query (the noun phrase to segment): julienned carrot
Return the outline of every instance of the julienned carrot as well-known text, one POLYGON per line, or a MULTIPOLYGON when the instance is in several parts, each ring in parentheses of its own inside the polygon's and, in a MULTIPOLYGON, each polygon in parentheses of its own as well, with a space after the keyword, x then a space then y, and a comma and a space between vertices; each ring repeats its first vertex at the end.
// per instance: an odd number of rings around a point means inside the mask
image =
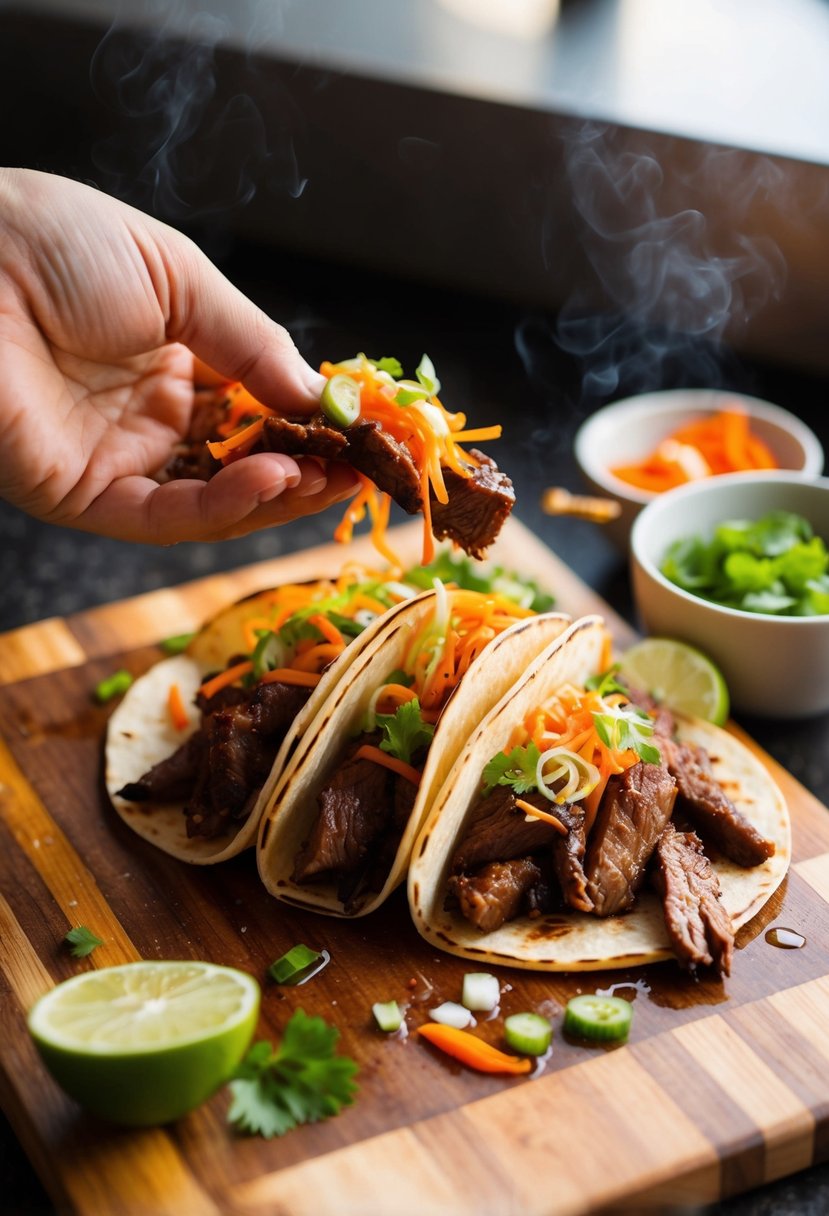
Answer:
POLYGON ((308 619, 308 623, 318 629, 325 639, 331 644, 345 646, 345 640, 342 633, 327 617, 320 613, 312 615, 308 619))
POLYGON ((276 668, 262 675, 259 682, 263 684, 274 682, 296 685, 313 688, 320 682, 322 676, 318 673, 296 670, 292 668, 276 668))
POLYGON ((190 724, 190 718, 183 700, 180 689, 177 683, 173 683, 170 687, 168 695, 168 708, 171 721, 176 730, 184 730, 190 724))
POLYGON ((210 699, 219 691, 225 687, 230 685, 253 670, 252 661, 247 660, 233 665, 201 685, 200 691, 205 698, 210 699))
POLYGON ((422 775, 418 769, 370 744, 363 744, 354 755, 355 759, 365 759, 387 768, 410 781, 414 785, 419 785, 422 775))
POLYGON ((291 665, 291 670, 303 673, 319 673, 344 651, 345 647, 344 641, 336 645, 329 643, 312 644, 309 649, 294 659, 291 665))
POLYGON ((534 1065, 531 1059, 513 1056, 501 1051, 467 1031, 440 1023, 426 1023, 418 1028, 417 1032, 435 1047, 477 1071, 489 1073, 525 1074, 531 1071, 534 1065))
POLYGON ((264 427, 264 417, 260 417, 240 431, 223 440, 215 442, 208 442, 207 447, 211 454, 218 459, 223 459, 238 449, 254 442, 260 435, 264 427))

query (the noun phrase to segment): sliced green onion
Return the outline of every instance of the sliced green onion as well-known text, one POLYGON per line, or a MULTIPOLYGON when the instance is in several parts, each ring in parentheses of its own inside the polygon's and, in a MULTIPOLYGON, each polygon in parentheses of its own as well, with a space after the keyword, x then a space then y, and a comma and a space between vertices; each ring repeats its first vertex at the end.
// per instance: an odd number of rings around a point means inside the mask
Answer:
POLYGON ((361 390, 358 382, 346 374, 339 373, 329 378, 321 394, 320 403, 322 411, 329 420, 342 427, 348 427, 359 417, 361 404, 361 390))
POLYGON ((314 950, 303 944, 297 944, 268 967, 268 973, 272 979, 281 984, 289 983, 310 967, 320 961, 323 957, 322 953, 314 950))
POLYGON ((632 1019, 633 1012, 631 1003, 619 997, 584 994, 571 999, 568 1003, 565 1011, 564 1031, 576 1037, 605 1042, 621 1042, 627 1039, 632 1019))
POLYGON ((379 1027, 382 1031, 389 1033, 396 1031, 401 1027, 403 1020, 403 1015, 396 1000, 383 1003, 376 1003, 372 1005, 372 1012, 379 1027))
POLYGON ((513 1014, 506 1018, 504 1024, 504 1033, 507 1046, 520 1053, 537 1056, 543 1055, 549 1049, 552 1039, 553 1028, 549 1021, 540 1015, 530 1012, 513 1014))
POLYGON ((160 648, 168 655, 175 655, 181 653, 185 650, 196 635, 195 631, 172 636, 162 640, 159 644, 160 648))
POLYGON ((461 1000, 464 1007, 470 1010, 491 1012, 498 1006, 500 998, 500 983, 496 976, 489 973, 466 973, 463 979, 462 996, 461 1000))
POLYGON ((282 639, 274 632, 264 632, 260 636, 252 654, 253 674, 255 679, 260 679, 267 671, 287 665, 287 649, 282 639))
POLYGON ((553 747, 541 753, 536 766, 536 783, 538 791, 551 801, 561 805, 565 802, 574 802, 584 798, 595 788, 601 778, 597 767, 578 754, 564 747, 553 747))
POLYGON ((133 683, 134 678, 128 670, 121 669, 100 681, 95 687, 94 694, 97 701, 103 704, 127 691, 133 683))
POLYGON ((445 1002, 430 1011, 430 1017, 436 1022, 459 1029, 464 1029, 473 1024, 475 1020, 468 1008, 454 1002, 445 1002))

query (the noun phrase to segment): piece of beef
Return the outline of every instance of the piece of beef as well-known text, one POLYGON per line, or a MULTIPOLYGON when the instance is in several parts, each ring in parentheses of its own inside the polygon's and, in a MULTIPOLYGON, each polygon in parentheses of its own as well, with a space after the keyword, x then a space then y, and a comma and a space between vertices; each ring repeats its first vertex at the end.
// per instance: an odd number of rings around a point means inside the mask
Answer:
POLYGON ((541 871, 531 858, 524 857, 503 862, 493 862, 486 865, 474 875, 461 874, 449 877, 449 895, 457 899, 461 914, 484 933, 492 932, 519 913, 523 901, 528 892, 542 880, 541 871))
POLYGON ((729 975, 734 943, 734 935, 729 916, 722 903, 719 879, 703 850, 702 842, 696 834, 678 832, 670 822, 660 837, 656 851, 655 884, 662 898, 665 921, 672 947, 682 967, 693 972, 699 966, 713 966, 719 974, 729 975))
POLYGON ((172 457, 164 471, 163 477, 170 480, 185 479, 209 480, 221 467, 221 463, 211 455, 206 445, 207 440, 219 438, 217 427, 226 419, 227 398, 212 390, 197 392, 187 437, 175 447, 172 457))
POLYGON ((164 803, 177 802, 187 797, 191 790, 205 753, 205 740, 201 731, 196 731, 178 748, 171 755, 160 761, 144 774, 135 782, 127 783, 117 792, 118 796, 133 802, 151 802, 164 803))
POLYGON ((673 779, 663 766, 639 761, 623 773, 611 777, 605 790, 589 840, 586 865, 587 893, 598 915, 607 916, 623 911, 631 905, 644 878, 646 866, 671 815, 676 795, 676 787, 673 779))
POLYGON ((448 495, 448 502, 442 505, 432 494, 431 501, 432 531, 438 539, 451 539, 476 559, 482 559, 498 535, 515 502, 514 490, 511 481, 497 466, 493 460, 477 449, 469 449, 478 464, 471 476, 467 479, 448 469, 444 469, 444 479, 448 495))
POLYGON ((393 803, 393 774, 386 768, 366 759, 355 759, 353 755, 366 738, 362 737, 350 747, 317 797, 319 811, 308 838, 303 844, 295 860, 292 881, 300 883, 319 877, 335 875, 341 877, 361 869, 369 857, 370 851, 389 820, 393 803))
POLYGON ((267 778, 275 756, 275 745, 256 730, 254 717, 249 704, 232 706, 209 715, 203 727, 207 748, 207 763, 203 765, 194 790, 184 809, 188 836, 214 837, 228 831, 234 821, 241 820, 250 809, 249 799, 252 791, 259 791, 267 778))
POLYGON ((775 853, 774 843, 765 839, 728 797, 713 775, 709 758, 704 748, 668 739, 660 739, 659 744, 664 763, 676 781, 678 792, 678 809, 686 813, 702 836, 736 864, 747 868, 761 864, 775 853))
MULTIPOLYGON (((196 692, 195 703, 203 715, 220 710, 224 710, 233 706, 246 703, 250 697, 250 691, 239 685, 226 685, 208 699, 200 689, 196 692)), ((207 683, 211 677, 207 676, 202 683, 207 683)), ((228 667, 234 664, 228 663, 228 667)))
POLYGON ((417 794, 418 787, 402 775, 390 773, 390 801, 391 813, 379 834, 372 843, 371 848, 362 865, 341 875, 337 887, 337 893, 347 915, 355 910, 358 896, 367 891, 380 891, 388 878, 404 832, 411 816, 417 794))
POLYGON ((497 787, 487 797, 481 798, 473 811, 465 834, 452 859, 451 868, 454 873, 473 869, 486 862, 511 860, 543 849, 549 852, 565 903, 576 910, 592 911, 592 903, 587 894, 583 862, 585 847, 584 814, 580 807, 570 804, 555 805, 538 793, 522 794, 522 800, 556 817, 565 829, 563 834, 547 821, 530 817, 516 805, 516 795, 507 787, 497 787))
POLYGON ((383 492, 388 494, 409 514, 417 514, 423 506, 419 473, 412 457, 407 448, 373 421, 358 421, 347 429, 348 442, 347 459, 356 469, 364 474, 383 492))
POLYGON ((331 459, 342 457, 348 446, 348 438, 344 431, 332 425, 321 412, 310 417, 293 418, 278 416, 266 417, 261 439, 255 449, 284 453, 293 456, 305 455, 331 459))

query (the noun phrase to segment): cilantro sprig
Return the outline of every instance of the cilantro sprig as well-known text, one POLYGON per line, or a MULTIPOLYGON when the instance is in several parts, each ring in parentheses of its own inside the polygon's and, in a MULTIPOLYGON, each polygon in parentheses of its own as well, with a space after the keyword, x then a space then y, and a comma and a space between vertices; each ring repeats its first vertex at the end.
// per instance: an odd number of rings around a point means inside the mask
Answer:
POLYGON ((423 720, 419 700, 415 697, 399 706, 394 714, 376 714, 376 721, 383 733, 383 738, 379 745, 381 749, 407 764, 411 764, 413 755, 421 748, 430 744, 434 734, 435 726, 423 720))
POLYGON ((501 752, 492 757, 485 766, 483 772, 484 785, 483 794, 488 795, 497 786, 511 786, 515 794, 525 794, 537 788, 537 765, 540 758, 540 750, 534 742, 530 742, 526 747, 516 746, 508 753, 501 752))
POLYGON ((632 750, 646 763, 660 764, 661 755, 659 749, 649 742, 654 732, 654 720, 631 703, 623 706, 610 706, 603 712, 594 711, 592 715, 599 737, 606 746, 618 751, 632 750))
POLYGON ((432 589, 435 577, 444 583, 454 583, 459 589, 481 592, 498 592, 522 606, 536 612, 546 612, 553 606, 554 598, 540 588, 534 580, 508 571, 500 565, 486 567, 481 571, 481 563, 464 556, 457 556, 445 549, 430 563, 424 566, 416 566, 406 572, 403 577, 406 583, 424 589, 432 589))
POLYGON ((343 1107, 353 1103, 357 1087, 354 1080, 358 1068, 354 1061, 335 1052, 339 1031, 319 1017, 307 1015, 299 1008, 287 1023, 281 1042, 275 1050, 269 1041, 259 1041, 252 1046, 229 1085, 233 1098, 227 1120, 244 1133, 261 1135, 266 1138, 280 1136, 302 1124, 316 1122, 338 1114, 343 1107))
POLYGON ((95 949, 105 943, 86 926, 82 925, 70 929, 64 937, 64 941, 69 947, 73 958, 86 958, 95 949))

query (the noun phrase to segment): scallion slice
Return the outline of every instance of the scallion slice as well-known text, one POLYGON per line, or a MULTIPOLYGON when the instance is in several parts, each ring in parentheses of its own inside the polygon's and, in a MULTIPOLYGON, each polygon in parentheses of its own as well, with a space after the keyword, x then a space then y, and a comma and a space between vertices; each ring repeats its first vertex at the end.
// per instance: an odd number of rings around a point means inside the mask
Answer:
POLYGON ((463 980, 462 995, 461 999, 462 1005, 469 1010, 490 1012, 498 1006, 500 998, 500 984, 497 977, 489 973, 465 973, 463 980))
POLYGON ((621 1042, 627 1039, 632 1019, 633 1012, 631 1003, 619 997, 584 994, 571 999, 568 1003, 565 1012, 564 1031, 575 1037, 605 1042, 621 1042))
POLYGON ((196 635, 195 632, 190 632, 171 636, 162 640, 159 644, 160 648, 168 655, 175 655, 183 652, 187 647, 196 635))
POLYGON ((447 1001, 430 1011, 430 1017, 436 1022, 459 1029, 464 1029, 474 1024, 475 1020, 468 1008, 454 1002, 447 1001))
POLYGON ((320 398, 321 409, 327 418, 342 427, 348 427, 359 417, 361 405, 361 391, 359 383, 348 375, 338 372, 327 381, 320 398))
POLYGON ((129 671, 122 669, 101 680, 95 687, 94 694, 97 701, 102 704, 127 691, 133 683, 133 677, 129 671))
POLYGON ((380 1002, 372 1004, 372 1012, 379 1027, 383 1032, 390 1033, 396 1031, 402 1026, 403 1016, 397 1001, 390 1001, 385 1003, 380 1002))
POLYGON ((507 1046, 520 1053, 537 1056, 543 1055, 550 1047, 553 1030, 549 1021, 540 1015, 530 1012, 511 1015, 504 1020, 504 1033, 507 1046))
POLYGON ((297 944, 268 967, 268 973, 272 979, 281 984, 289 983, 311 966, 319 962, 323 955, 303 944, 297 944))

